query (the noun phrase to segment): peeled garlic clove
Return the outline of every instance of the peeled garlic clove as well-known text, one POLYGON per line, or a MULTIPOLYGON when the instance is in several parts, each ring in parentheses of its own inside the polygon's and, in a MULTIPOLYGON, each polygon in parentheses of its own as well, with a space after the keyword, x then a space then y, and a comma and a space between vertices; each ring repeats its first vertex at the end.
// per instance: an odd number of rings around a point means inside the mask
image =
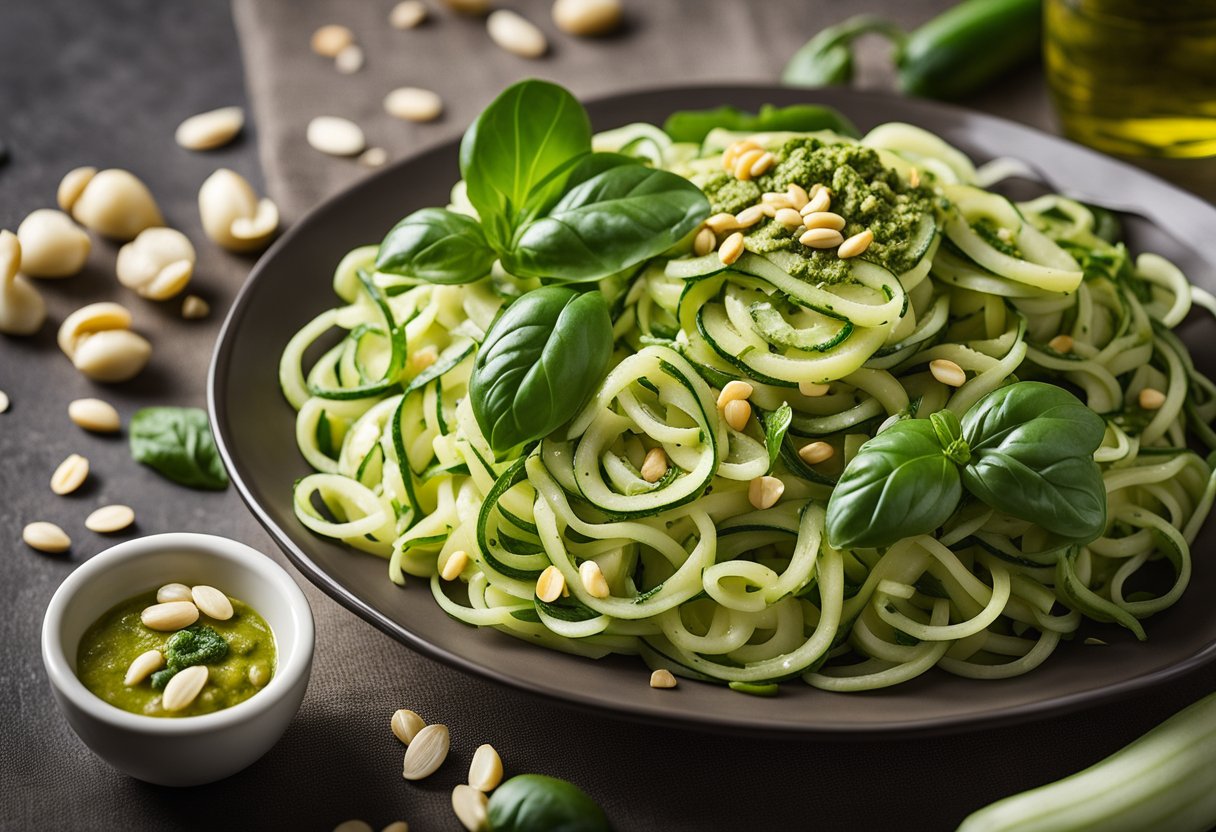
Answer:
POLYGON ((85 231, 75 224, 67 214, 53 209, 38 209, 27 216, 18 227, 17 234, 20 241, 22 254, 21 271, 28 276, 46 278, 68 277, 79 273, 87 260, 91 246, 90 238, 85 231))
POLYGON ((177 230, 169 228, 152 228, 144 231, 133 241, 123 246, 118 253, 116 271, 118 279, 123 285, 133 289, 142 296, 156 300, 167 299, 181 292, 191 279, 196 258, 195 250, 186 236, 177 230))
POLYGON ((29 335, 35 333, 42 325, 46 316, 45 304, 40 294, 24 277, 18 274, 21 261, 21 247, 18 236, 7 230, 0 232, 0 332, 11 335, 29 335))
MULTIPOLYGON (((164 220, 150 191, 140 180, 128 171, 117 169, 108 169, 97 173, 87 180, 75 199, 64 199, 65 189, 69 196, 72 188, 67 188, 67 176, 61 186, 61 198, 69 204, 72 217, 86 227, 104 236, 122 241, 131 240, 146 228, 164 225, 164 220)), ((73 170, 69 177, 79 173, 73 170)))
POLYGON ((57 203, 63 211, 69 212, 87 185, 97 173, 97 168, 89 166, 82 166, 69 171, 60 182, 57 192, 57 203))
POLYGON ((76 348, 80 340, 86 335, 104 330, 119 329, 128 329, 132 322, 132 316, 129 310, 119 304, 110 302, 99 302, 84 306, 69 315, 60 326, 57 337, 58 347, 70 358, 74 358, 76 348))
POLYGON ((73 361, 78 370, 94 380, 104 382, 120 382, 128 380, 138 374, 148 362, 151 352, 151 344, 140 335, 125 329, 113 329, 87 335, 78 342, 73 361))
POLYGON ((278 213, 272 202, 265 200, 260 201, 249 182, 232 170, 222 168, 215 171, 201 186, 199 194, 199 209, 204 231, 210 239, 226 249, 237 252, 252 251, 264 247, 277 229, 278 213), (244 221, 235 230, 249 236, 238 236, 233 227, 239 219, 244 221), (272 227, 266 228, 272 217, 274 221, 272 227))

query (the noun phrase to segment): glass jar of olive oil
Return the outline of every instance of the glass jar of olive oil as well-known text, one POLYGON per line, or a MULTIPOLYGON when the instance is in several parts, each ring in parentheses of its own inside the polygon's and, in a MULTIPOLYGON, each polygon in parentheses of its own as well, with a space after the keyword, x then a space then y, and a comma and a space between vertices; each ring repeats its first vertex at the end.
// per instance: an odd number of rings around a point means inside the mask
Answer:
POLYGON ((1045 0, 1045 58, 1048 78, 1064 130, 1069 137, 1105 151, 1131 155, 1188 158, 1216 156, 1216 0, 1045 0))

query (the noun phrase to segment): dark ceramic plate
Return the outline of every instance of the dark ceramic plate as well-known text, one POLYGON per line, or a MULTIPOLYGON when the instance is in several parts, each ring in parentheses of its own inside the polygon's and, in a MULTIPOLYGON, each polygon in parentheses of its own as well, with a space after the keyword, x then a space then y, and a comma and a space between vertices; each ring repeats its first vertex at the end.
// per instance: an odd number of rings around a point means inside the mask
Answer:
MULTIPOLYGON (((1043 667, 1016 679, 988 682, 960 679, 936 670, 897 688, 863 694, 832 694, 789 682, 775 699, 758 699, 704 683, 684 682, 677 692, 651 690, 640 659, 615 657, 597 662, 540 649, 492 630, 478 630, 449 619, 432 600, 426 582, 414 580, 402 590, 388 581, 385 562, 312 535, 292 515, 292 482, 309 472, 294 443, 294 414, 279 392, 276 363, 290 335, 319 312, 336 304, 330 277, 341 255, 357 245, 377 242, 400 217, 423 206, 445 204, 459 170, 454 141, 398 163, 324 203, 299 222, 262 258, 228 315, 212 363, 209 394, 211 413, 223 457, 243 498, 299 569, 333 598, 409 647, 473 673, 567 703, 644 720, 721 728, 789 732, 826 737, 943 731, 1018 720, 1076 708, 1168 681, 1216 656, 1216 568, 1205 562, 1216 543, 1216 526, 1208 525, 1196 543, 1196 563, 1192 585, 1178 605, 1146 623, 1151 640, 1140 644, 1124 630, 1089 624, 1080 635, 1103 637, 1108 646, 1085 646, 1080 638, 1060 648, 1043 667)), ((1173 259, 1198 283, 1216 292, 1216 265, 1183 241, 1208 238, 1216 228, 1216 208, 1130 166, 1018 124, 934 103, 844 90, 800 91, 767 87, 702 87, 649 91, 606 98, 587 105, 597 130, 635 121, 661 122, 673 110, 731 104, 744 107, 814 101, 838 107, 864 130, 884 121, 906 121, 932 130, 980 161, 1007 154, 1032 162, 1060 189, 1124 204, 1133 200, 1140 215, 1126 217, 1132 250, 1155 250, 1173 259)), ((1184 334, 1192 347, 1211 340, 1213 327, 1192 321, 1184 334)), ((1195 352, 1200 363, 1216 364, 1209 348, 1195 352)))

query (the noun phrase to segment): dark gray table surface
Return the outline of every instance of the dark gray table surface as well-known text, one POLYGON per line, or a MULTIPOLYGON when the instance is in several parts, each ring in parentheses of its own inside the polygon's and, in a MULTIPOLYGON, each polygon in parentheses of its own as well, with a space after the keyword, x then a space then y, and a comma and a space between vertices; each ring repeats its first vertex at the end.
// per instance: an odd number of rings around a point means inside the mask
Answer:
MULTIPOLYGON (((533 700, 424 661, 409 679, 393 672, 404 649, 307 586, 317 619, 318 645, 312 686, 299 716, 278 746, 252 768, 219 784, 184 791, 149 786, 121 776, 94 757, 68 729, 53 705, 37 648, 41 615, 52 592, 73 566, 118 539, 162 531, 204 531, 228 535, 280 557, 232 490, 219 494, 180 490, 131 462, 124 439, 88 436, 69 422, 65 406, 73 398, 101 394, 125 415, 145 404, 203 404, 205 374, 217 326, 252 261, 221 252, 202 238, 195 202, 199 182, 218 165, 233 167, 261 186, 253 126, 233 147, 205 155, 183 152, 171 139, 181 118, 211 107, 245 102, 242 68, 228 8, 224 2, 167 3, 150 0, 4 0, 0 5, 0 137, 13 156, 0 170, 0 227, 13 229, 35 207, 52 207, 59 178, 77 164, 129 167, 150 183, 170 223, 195 239, 200 258, 192 290, 208 299, 216 312, 205 322, 180 321, 177 304, 145 302, 115 284, 113 244, 98 243, 83 276, 40 283, 52 318, 35 339, 0 338, 0 386, 13 400, 0 422, 0 702, 0 829, 329 829, 346 818, 361 817, 378 826, 406 818, 415 831, 458 828, 447 804, 451 787, 462 779, 472 747, 489 740, 502 751, 511 772, 541 771, 577 780, 607 807, 621 829, 949 829, 975 806, 1089 765, 1216 686, 1211 667, 1152 694, 1033 724, 943 738, 844 744, 766 741, 634 725, 533 700), (103 388, 79 376, 54 345, 54 328, 72 308, 100 298, 125 302, 155 346, 152 364, 134 383, 103 388), (406 705, 453 726, 455 759, 423 785, 400 780, 400 747, 387 731, 388 714, 406 705), (20 528, 34 519, 54 520, 70 532, 75 544, 67 557, 38 554, 20 543, 20 528), (108 502, 126 502, 137 510, 138 527, 115 538, 93 535, 82 527, 87 512, 108 502), (56 464, 73 451, 89 457, 93 472, 86 487, 68 498, 54 497, 46 484, 56 464)), ((1003 98, 1026 121, 1047 121, 1042 92, 1021 85, 1003 98)), ((1000 112, 1000 98, 982 104, 1000 112)))

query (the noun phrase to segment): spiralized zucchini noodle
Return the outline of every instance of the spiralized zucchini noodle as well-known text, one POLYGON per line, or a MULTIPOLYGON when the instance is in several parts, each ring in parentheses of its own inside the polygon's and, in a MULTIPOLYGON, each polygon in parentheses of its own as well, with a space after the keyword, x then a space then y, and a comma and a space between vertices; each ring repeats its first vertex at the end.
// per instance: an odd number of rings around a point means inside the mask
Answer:
MULTIPOLYGON (((375 271, 375 245, 354 249, 338 264, 332 286, 341 303, 307 323, 287 345, 281 360, 281 388, 297 412, 296 439, 314 473, 295 484, 295 513, 308 530, 386 559, 391 581, 428 580, 434 599, 453 618, 584 657, 639 653, 649 665, 707 681, 761 685, 799 677, 816 688, 851 692, 896 685, 935 667, 966 678, 997 679, 1026 673, 1045 661, 1087 618, 1119 623, 1143 640, 1143 620, 1176 603, 1192 575, 1191 545, 1216 495, 1211 466, 1192 447, 1216 448, 1216 391, 1173 332, 1195 303, 1216 311, 1216 302, 1156 253, 1133 254, 1103 236, 1101 212, 1055 194, 1016 204, 976 184, 985 180, 966 156, 926 130, 893 122, 857 140, 829 133, 750 135, 773 152, 808 134, 830 146, 858 143, 875 151, 885 168, 934 197, 914 236, 905 240, 875 238, 911 265, 897 275, 866 254, 848 262, 848 279, 818 282, 793 274, 747 236, 747 251, 727 268, 716 253, 693 257, 691 238, 666 255, 598 284, 612 304, 616 351, 609 374, 577 418, 540 442, 497 459, 479 430, 467 392, 477 348, 501 307, 539 282, 514 278, 497 266, 489 277, 466 285, 439 285, 375 271), (863 442, 896 420, 948 409, 960 416, 984 395, 1017 379, 1055 382, 1073 391, 1107 422, 1105 439, 1095 455, 1105 477, 1109 522, 1104 534, 1087 545, 1058 548, 1041 528, 972 500, 935 534, 908 537, 886 549, 834 550, 825 539, 824 509, 837 476, 863 442), (715 400, 731 378, 750 382, 755 416, 741 432, 728 426, 715 400), (765 444, 765 419, 787 402, 794 414, 774 468, 765 444), (749 482, 770 472, 785 484, 778 504, 758 511, 749 499, 749 482), (549 604, 536 595, 537 578, 550 564, 563 573, 568 595, 549 604), (960 387, 943 385, 927 368, 934 359, 949 359, 967 373, 960 387), (653 484, 640 475, 647 450, 661 446, 671 467, 653 484), (596 562, 611 592, 600 598, 583 587, 580 564, 596 562), (808 466, 796 452, 812 440, 832 445, 832 459, 808 466), (440 569, 456 551, 470 558, 458 581, 441 581, 440 569), (1145 389, 1165 394, 1158 408, 1140 406, 1145 389)), ((656 127, 638 124, 596 136, 595 149, 626 152, 702 184, 722 175, 722 152, 745 135, 714 131, 701 145, 674 144, 656 127)), ((454 188, 449 209, 473 215, 462 182, 454 188)))

